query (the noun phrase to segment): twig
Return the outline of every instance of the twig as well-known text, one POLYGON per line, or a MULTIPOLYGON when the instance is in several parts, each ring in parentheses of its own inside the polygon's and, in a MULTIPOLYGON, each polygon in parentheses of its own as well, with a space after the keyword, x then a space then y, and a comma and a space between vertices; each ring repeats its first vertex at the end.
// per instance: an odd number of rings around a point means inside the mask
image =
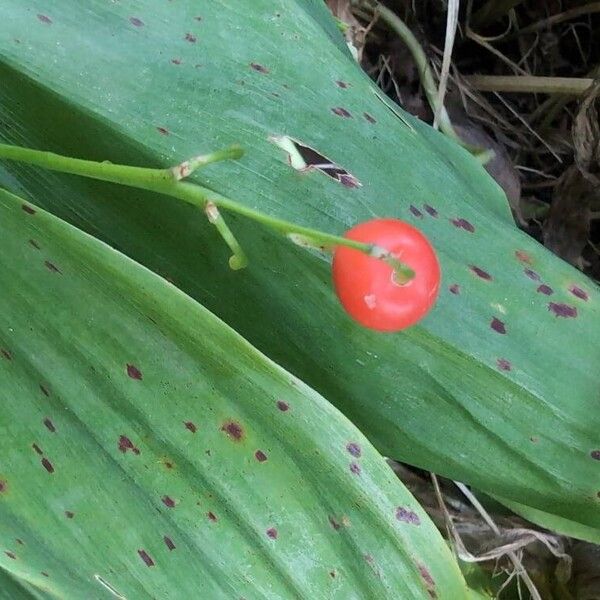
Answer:
MULTIPOLYGON (((500 531, 488 513, 471 491, 461 482, 454 481, 455 484, 468 499, 474 507, 480 514, 490 528, 496 535, 500 535, 500 531)), ((508 550, 507 555, 520 575, 534 600, 542 600, 542 599, 537 589, 516 553, 508 550)))
MULTIPOLYGON (((572 99, 572 97, 558 96, 550 96, 532 112, 528 120, 532 124, 543 117, 543 119, 537 129, 542 132, 546 130, 557 115, 572 99)), ((600 77, 600 65, 597 65, 587 73, 587 78, 594 80, 600 77)))
POLYGON ((433 127, 437 130, 441 111, 443 107, 451 63, 452 54, 456 32, 458 25, 458 16, 460 0, 449 0, 448 5, 447 18, 445 38, 444 51, 440 76, 433 123, 433 127))
POLYGON ((375 0, 366 0, 365 5, 370 6, 372 10, 379 14, 382 20, 398 34, 410 51, 419 71, 420 80, 432 110, 436 115, 439 111, 439 127, 441 131, 458 142, 462 144, 462 142, 452 126, 450 119, 446 110, 443 105, 438 108, 438 90, 426 55, 418 41, 412 32, 400 18, 392 11, 375 0))
POLYGON ((559 155, 555 151, 537 132, 533 129, 521 115, 521 114, 512 107, 501 95, 494 91, 494 94, 502 103, 533 135, 535 137, 540 141, 557 160, 559 163, 563 162, 559 155))
POLYGON ((600 12, 600 2, 594 2, 577 7, 538 21, 517 31, 510 35, 508 39, 529 33, 538 31, 556 24, 566 21, 571 20, 583 15, 600 12))
POLYGON ((494 22, 505 15, 516 6, 522 2, 522 0, 488 0, 485 5, 480 8, 473 16, 473 22, 476 27, 484 27, 489 24, 494 22))
POLYGON ((471 27, 471 13, 473 0, 468 0, 467 7, 465 29, 466 36, 480 45, 493 54, 506 64, 511 67, 514 71, 523 75, 527 75, 528 73, 498 50, 493 46, 492 46, 490 42, 498 41, 504 39, 512 27, 512 22, 509 21, 506 31, 498 35, 491 37, 484 37, 475 32, 471 27))
POLYGON ((593 84, 594 80, 589 78, 552 77, 534 76, 529 75, 515 76, 472 75, 464 76, 464 80, 477 90, 484 91, 507 92, 582 95, 593 84))

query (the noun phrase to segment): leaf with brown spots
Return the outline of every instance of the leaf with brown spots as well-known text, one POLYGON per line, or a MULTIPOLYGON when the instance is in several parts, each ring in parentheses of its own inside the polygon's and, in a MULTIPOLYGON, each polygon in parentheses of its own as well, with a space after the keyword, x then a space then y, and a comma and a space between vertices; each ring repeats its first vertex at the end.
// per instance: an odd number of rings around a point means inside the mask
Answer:
MULTIPOLYGON (((0 442, 3 457, 25 447, 23 465, 48 493, 86 474, 90 515, 111 523, 111 531, 145 531, 126 547, 103 536, 101 550, 116 563, 126 558, 134 582, 150 575, 160 591, 164 572, 181 587, 172 594, 195 598, 185 576, 178 578, 175 556, 204 584, 207 598, 214 592, 186 528, 176 551, 170 555, 161 537, 177 533, 159 518, 177 518, 199 530, 205 546, 224 552, 230 529, 249 500, 237 497, 226 507, 222 500, 246 478, 249 496, 259 492, 265 511, 244 510, 254 521, 242 530, 262 548, 274 546, 282 580, 292 580, 299 590, 267 588, 279 596, 304 593, 302 568, 287 578, 297 525, 305 530, 303 555, 317 554, 319 539, 334 535, 324 515, 350 514, 353 540, 360 539, 351 568, 332 551, 319 573, 340 597, 351 597, 346 581, 368 581, 368 592, 385 599, 387 592, 357 553, 370 553, 396 596, 410 598, 422 585, 416 569, 406 570, 396 550, 381 547, 390 523, 400 530, 390 507, 414 505, 391 489, 370 458, 371 445, 323 402, 316 404, 308 385, 321 391, 384 453, 420 467, 457 478, 485 491, 600 528, 589 450, 597 448, 598 414, 598 293, 595 286, 515 228, 503 195, 471 156, 422 123, 407 119, 371 92, 364 74, 350 58, 322 2, 201 2, 202 24, 175 2, 47 2, 28 12, 20 0, 3 0, 10 18, 0 48, 4 68, 2 106, 21 143, 73 156, 141 166, 166 166, 237 141, 247 150, 243 160, 213 164, 188 183, 200 183, 263 213, 336 234, 373 215, 408 216, 411 203, 425 215, 417 222, 435 246, 443 268, 443 286, 460 285, 460 294, 443 293, 433 312, 415 328, 397 335, 374 336, 346 322, 331 291, 327 263, 241 216, 231 223, 252 259, 247 272, 228 274, 222 249, 182 202, 145 192, 3 162, 3 187, 26 190, 36 215, 1 213, 0 281, 11 281, 9 293, 2 293, 0 344, 13 350, 13 362, 0 359, 3 394, 8 380, 24 414, 5 414, 32 434, 0 442), (364 187, 350 189, 316 173, 301 175, 265 140, 272 135, 293 135, 357 176, 364 187), (52 220, 41 207, 57 212, 154 272, 171 273, 184 294, 141 274, 144 269, 52 220), (370 533, 349 498, 372 498, 381 484, 392 497, 370 533), (524 275, 515 251, 526 252, 554 295, 546 297, 524 275), (250 342, 237 345, 200 313, 194 298, 250 342), (29 447, 35 436, 57 468, 49 477, 29 447), (578 318, 558 318, 546 308, 549 300, 577 307, 578 318), (220 428, 227 418, 242 423, 246 436, 236 444, 220 428), (250 343, 301 380, 275 374, 250 343), (117 450, 121 433, 145 451, 138 456, 117 450), (171 512, 156 500, 167 491, 183 501, 171 512), (143 547, 158 565, 149 572, 134 553, 143 547), (129 379, 123 369, 132 361, 143 371, 143 382, 129 379), (505 322, 508 334, 501 336, 488 327, 493 315, 505 322), (350 439, 360 443, 363 455, 355 459, 343 449, 350 439), (452 225, 448 218, 466 218, 475 228, 474 234, 452 225), (270 543, 263 531, 274 523, 281 532, 277 543, 270 543), (48 414, 60 428, 53 436, 39 422, 48 414), (509 373, 497 369, 496 358, 509 358, 515 369, 509 373), (589 292, 587 303, 567 291, 572 284, 589 292), (51 274, 41 264, 51 259, 66 275, 51 274), (485 281, 467 268, 472 263, 494 277, 485 281), (179 468, 167 472, 159 459, 172 456, 179 468), (354 119, 333 115, 331 107, 345 107, 354 119), (37 22, 38 10, 52 17, 52 27, 37 22), (260 447, 270 457, 260 465, 252 454, 260 447), (181 423, 191 418, 199 427, 193 436, 181 423), (361 477, 349 472, 350 461, 360 460, 361 477), (213 487, 210 505, 197 485, 213 487), (41 255, 26 245, 30 237, 41 243, 41 255), (424 211, 424 201, 437 208, 438 220, 424 211), (269 75, 252 70, 251 61, 268 67, 269 75), (199 36, 196 45, 183 40, 188 30, 199 36), (210 509, 220 518, 213 526, 204 515, 210 509), (276 408, 278 398, 292 407, 285 413, 276 408), (40 382, 49 385, 49 399, 37 389, 40 382), (317 509, 314 521, 299 502, 317 509), (533 425, 542 442, 529 443, 533 425), (340 573, 333 583, 326 574, 331 568, 340 573), (158 325, 140 323, 150 313, 158 325), (335 79, 351 84, 341 90, 335 79)), ((121 579, 96 564, 82 568, 61 557, 47 566, 34 562, 31 574, 47 568, 54 588, 68 589, 65 575, 51 564, 68 564, 72 572, 99 574, 118 589, 121 579)), ((450 583, 423 557, 440 591, 458 599, 464 594, 452 574, 450 583)), ((216 576, 224 587, 243 570, 234 556, 216 576)), ((252 558, 252 581, 263 583, 260 553, 246 554, 243 540, 238 553, 252 558)), ((23 482, 2 463, 0 475, 24 498, 23 482)), ((78 595, 93 598, 105 592, 90 576, 78 595)), ((238 596, 256 597, 256 590, 227 588, 238 596)), ((122 595, 135 598, 147 592, 133 586, 122 595)))
POLYGON ((25 307, 27 325, 7 334, 0 326, 2 347, 11 349, 11 360, 1 359, 2 393, 13 399, 3 407, 3 420, 26 425, 0 437, 0 455, 10 458, 0 464, 0 519, 9 522, 16 498, 22 506, 10 540, 25 539, 21 553, 7 545, 21 567, 39 575, 45 567, 55 588, 87 598, 110 594, 128 598, 144 596, 150 574, 155 585, 185 599, 197 597, 199 581, 207 598, 217 597, 227 588, 251 598, 268 588, 274 597, 289 597, 289 581, 301 596, 327 595, 333 581, 343 598, 355 594, 353 573, 368 583, 375 596, 386 598, 388 586, 403 597, 413 597, 420 584, 411 556, 434 563, 435 576, 460 598, 465 586, 446 545, 433 523, 422 518, 416 527, 417 504, 362 433, 320 395, 248 345, 242 337, 165 280, 38 208, 35 219, 23 218, 21 207, 0 191, 0 219, 9 232, 0 243, 19 249, 8 261, 0 252, 0 278, 12 280, 10 296, 2 296, 1 318, 14 325, 25 307), (32 255, 22 246, 34 230, 43 247, 69 275, 56 282, 42 269, 24 269, 32 255), (315 578, 314 560, 327 562, 322 581, 315 578), (377 554, 377 568, 362 559, 365 549, 377 554), (394 510, 401 505, 410 523, 399 523, 394 510), (39 511, 51 516, 40 529, 39 511), (283 577, 273 577, 273 564, 279 564, 283 577), (247 578, 248 557, 252 557, 252 578, 247 578), (124 561, 127 570, 110 569, 124 561), (298 556, 310 556, 312 561, 298 561, 298 556), (44 305, 49 293, 53 294, 49 307, 44 305), (69 563, 69 570, 52 567, 69 563), (93 574, 79 579, 78 572, 93 574))

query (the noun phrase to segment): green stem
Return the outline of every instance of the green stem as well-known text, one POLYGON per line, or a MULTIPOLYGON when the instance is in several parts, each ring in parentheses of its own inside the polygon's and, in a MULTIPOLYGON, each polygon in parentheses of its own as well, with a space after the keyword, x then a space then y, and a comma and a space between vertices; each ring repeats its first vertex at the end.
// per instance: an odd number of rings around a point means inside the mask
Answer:
MULTIPOLYGON (((406 283, 415 276, 415 272, 407 265, 400 262, 387 251, 375 245, 363 243, 295 224, 284 220, 269 216, 197 184, 180 181, 175 171, 181 166, 170 169, 153 169, 114 164, 107 161, 99 162, 67 157, 53 153, 4 144, 0 144, 0 159, 14 160, 69 174, 79 175, 99 180, 111 182, 165 194, 206 210, 212 205, 254 220, 277 232, 289 237, 296 235, 301 237, 317 246, 329 248, 337 246, 347 246, 389 263, 396 271, 395 277, 398 282, 406 283)), ((233 266, 239 268, 245 257, 237 241, 221 217, 213 222, 234 253, 233 266)), ((230 157, 229 150, 202 156, 201 164, 207 164, 206 158, 211 157, 210 163, 230 157)))
POLYGON ((471 145, 463 141, 456 133, 444 104, 440 101, 438 90, 432 70, 429 64, 429 60, 419 42, 408 26, 392 11, 376 0, 361 0, 360 5, 373 11, 399 36, 408 48, 418 68, 421 84, 433 113, 437 117, 440 131, 457 142, 477 158, 482 164, 486 164, 493 156, 493 151, 471 145))
POLYGON ((420 80, 432 110, 435 114, 439 114, 439 127, 442 132, 451 137, 460 143, 462 142, 454 129, 444 106, 439 104, 438 91, 436 83, 426 55, 416 37, 401 19, 392 11, 378 2, 374 2, 373 7, 376 13, 391 27, 407 46, 412 55, 419 70, 420 80))
POLYGON ((233 253, 229 260, 230 269, 237 270, 247 267, 248 261, 242 248, 219 211, 216 205, 212 202, 207 202, 205 206, 205 212, 210 223, 214 225, 233 253))
POLYGON ((243 149, 236 145, 229 148, 204 155, 200 155, 185 161, 171 169, 172 174, 175 179, 180 180, 187 177, 200 168, 212 163, 231 159, 234 160, 240 159, 243 155, 243 149))

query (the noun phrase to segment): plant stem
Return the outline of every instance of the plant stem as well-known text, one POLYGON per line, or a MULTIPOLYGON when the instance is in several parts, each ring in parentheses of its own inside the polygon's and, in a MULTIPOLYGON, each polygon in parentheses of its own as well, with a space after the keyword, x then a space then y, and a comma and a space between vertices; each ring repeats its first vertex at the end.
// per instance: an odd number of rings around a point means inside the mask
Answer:
POLYGON ((435 114, 439 114, 439 127, 442 132, 456 140, 460 143, 462 143, 451 124, 448 114, 443 106, 438 106, 438 92, 434 77, 426 55, 417 39, 412 32, 400 18, 392 11, 378 2, 374 2, 372 5, 375 12, 393 29, 406 45, 410 51, 419 70, 420 80, 432 110, 435 114))
POLYGON ((412 32, 396 14, 376 0, 361 0, 360 5, 369 8, 393 29, 406 45, 411 53, 419 71, 420 81, 440 131, 454 140, 477 158, 484 165, 492 158, 493 154, 488 150, 470 145, 462 140, 453 128, 450 118, 445 107, 439 98, 438 89, 427 57, 419 42, 412 32))
POLYGON ((228 226, 217 207, 213 202, 207 202, 204 209, 209 222, 213 224, 233 253, 229 260, 229 265, 232 270, 237 270, 245 268, 249 262, 241 246, 228 226))
POLYGON ((488 0, 488 2, 479 9, 473 16, 472 20, 475 27, 484 27, 489 24, 494 22, 508 13, 512 9, 521 3, 524 0, 488 0))
POLYGON ((555 77, 531 76, 504 76, 482 75, 469 75, 462 78, 476 89, 481 91, 514 92, 560 94, 581 95, 593 84, 594 80, 587 78, 555 77))
POLYGON ((234 160, 239 159, 243 156, 243 149, 237 145, 229 148, 204 155, 197 156, 182 163, 171 169, 173 176, 176 180, 184 179, 200 168, 212 163, 230 159, 234 160))
POLYGON ((553 25, 585 15, 592 14, 600 12, 600 2, 593 2, 581 6, 577 6, 561 13, 553 15, 545 19, 540 20, 515 32, 506 38, 505 41, 510 40, 518 36, 538 31, 544 29, 549 28, 553 25))
MULTIPOLYGON (((387 251, 375 245, 363 243, 296 224, 264 214, 199 185, 179 180, 178 175, 181 165, 170 169, 145 168, 72 158, 48 152, 4 144, 0 144, 0 159, 14 160, 61 172, 134 187, 168 195, 203 209, 217 228, 234 253, 231 264, 234 269, 244 266, 245 257, 241 248, 222 218, 211 207, 217 207, 251 219, 285 236, 298 235, 318 246, 329 248, 337 246, 344 246, 355 249, 381 260, 391 265, 396 270, 396 279, 404 283, 412 279, 416 273, 407 265, 400 262, 387 251)), ((236 155, 240 155, 241 150, 237 148, 198 157, 202 160, 185 161, 190 165, 199 166, 236 155)))

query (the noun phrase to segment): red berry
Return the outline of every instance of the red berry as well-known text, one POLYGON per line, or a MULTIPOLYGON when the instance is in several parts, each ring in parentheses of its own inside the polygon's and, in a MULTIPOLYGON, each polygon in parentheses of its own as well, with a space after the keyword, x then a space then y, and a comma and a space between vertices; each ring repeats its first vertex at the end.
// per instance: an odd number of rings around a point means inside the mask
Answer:
POLYGON ((333 258, 333 279, 336 292, 344 308, 352 318, 365 327, 381 331, 396 331, 409 327, 423 318, 432 307, 437 297, 441 278, 440 267, 433 247, 420 231, 407 223, 393 219, 375 219, 358 225, 346 232, 345 237, 357 241, 376 245, 392 253, 398 260, 415 270, 415 277, 403 285, 395 283, 393 267, 382 260, 370 256, 358 250, 343 246, 337 246, 333 258))

